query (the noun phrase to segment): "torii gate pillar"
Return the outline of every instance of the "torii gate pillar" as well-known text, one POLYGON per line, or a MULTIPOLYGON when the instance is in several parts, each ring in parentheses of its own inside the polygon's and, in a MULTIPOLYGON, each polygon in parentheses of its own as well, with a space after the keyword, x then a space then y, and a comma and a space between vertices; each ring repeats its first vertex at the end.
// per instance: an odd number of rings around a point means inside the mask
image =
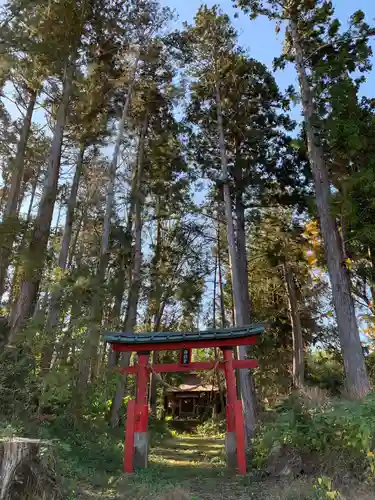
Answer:
POLYGON ((236 379, 234 371, 233 360, 233 347, 223 347, 224 364, 224 371, 226 380, 227 392, 226 418, 227 422, 227 429, 225 441, 226 456, 228 468, 234 470, 238 467, 238 472, 242 474, 246 473, 245 433, 244 428, 242 401, 237 399, 236 379))
POLYGON ((147 468, 148 462, 149 440, 148 423, 147 387, 149 375, 148 370, 149 352, 138 352, 137 375, 137 381, 136 404, 135 414, 134 435, 134 458, 133 463, 135 468, 147 468))

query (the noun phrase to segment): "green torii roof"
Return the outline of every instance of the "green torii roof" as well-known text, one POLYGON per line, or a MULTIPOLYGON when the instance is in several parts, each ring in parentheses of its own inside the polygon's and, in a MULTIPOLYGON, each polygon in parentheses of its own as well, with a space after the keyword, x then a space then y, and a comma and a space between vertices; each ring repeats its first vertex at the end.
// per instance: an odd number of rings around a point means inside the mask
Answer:
POLYGON ((120 344, 137 345, 148 344, 192 341, 215 340, 228 340, 260 335, 265 330, 265 324, 255 324, 247 326, 229 328, 227 329, 210 329, 202 331, 192 332, 145 332, 133 334, 134 333, 107 333, 104 337, 104 341, 113 344, 120 344))

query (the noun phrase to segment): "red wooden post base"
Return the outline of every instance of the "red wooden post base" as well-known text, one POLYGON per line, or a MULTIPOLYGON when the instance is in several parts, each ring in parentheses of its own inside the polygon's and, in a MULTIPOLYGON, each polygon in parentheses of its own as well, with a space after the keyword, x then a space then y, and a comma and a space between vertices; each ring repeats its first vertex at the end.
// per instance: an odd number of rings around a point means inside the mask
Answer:
POLYGON ((234 372, 233 348, 224 348, 223 351, 225 365, 224 367, 227 389, 227 406, 226 410, 227 426, 227 431, 225 444, 226 448, 227 462, 228 466, 233 469, 237 468, 238 472, 242 474, 246 474, 246 464, 245 441, 242 401, 237 399, 236 380, 234 372))
POLYGON ((130 400, 128 404, 126 430, 124 460, 124 472, 133 473, 135 468, 146 468, 148 464, 148 415, 147 394, 148 372, 148 363, 149 353, 138 353, 138 362, 136 366, 137 382, 136 401, 130 400))
POLYGON ((148 415, 147 394, 149 352, 138 352, 137 375, 137 389, 136 398, 135 421, 134 446, 134 453, 133 462, 134 468, 147 468, 148 464, 148 415))

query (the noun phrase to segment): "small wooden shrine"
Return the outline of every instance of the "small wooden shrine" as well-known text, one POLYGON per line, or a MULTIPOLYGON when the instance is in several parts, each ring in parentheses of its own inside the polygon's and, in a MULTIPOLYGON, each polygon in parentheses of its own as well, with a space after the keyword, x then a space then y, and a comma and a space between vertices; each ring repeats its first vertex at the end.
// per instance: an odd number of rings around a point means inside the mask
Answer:
POLYGON ((221 403, 220 391, 216 384, 202 380, 197 373, 187 373, 184 374, 182 383, 175 388, 167 389, 164 398, 164 406, 165 414, 177 418, 192 418, 209 417, 220 414, 222 410, 221 403))
POLYGON ((259 365, 256 360, 235 360, 233 356, 233 347, 241 345, 250 345, 256 343, 256 337, 264 331, 264 325, 259 324, 229 329, 209 330, 197 332, 166 332, 133 334, 129 333, 106 334, 104 340, 112 345, 113 350, 119 352, 137 352, 137 364, 120 369, 124 373, 135 374, 137 378, 136 400, 128 401, 126 425, 124 462, 124 471, 130 473, 136 468, 145 468, 148 464, 148 418, 149 410, 147 402, 147 389, 150 373, 177 372, 193 372, 217 369, 223 370, 225 375, 227 392, 226 403, 226 411, 227 429, 225 446, 228 466, 237 469, 239 473, 246 473, 245 438, 242 401, 238 399, 236 384, 235 369, 246 369, 255 368, 259 365), (191 351, 195 348, 220 348, 223 352, 224 361, 219 362, 215 360, 200 362, 191 362, 191 351), (162 351, 164 350, 180 350, 180 362, 168 364, 150 364, 149 356, 152 351, 162 351))

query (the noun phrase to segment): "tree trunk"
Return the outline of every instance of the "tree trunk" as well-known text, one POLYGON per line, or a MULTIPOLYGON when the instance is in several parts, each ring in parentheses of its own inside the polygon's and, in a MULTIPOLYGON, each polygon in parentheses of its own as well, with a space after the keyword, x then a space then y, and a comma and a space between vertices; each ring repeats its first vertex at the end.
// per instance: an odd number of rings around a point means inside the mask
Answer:
POLYGON ((119 326, 124 294, 125 290, 126 274, 125 272, 126 268, 126 258, 125 253, 127 250, 124 245, 121 245, 119 258, 118 261, 119 270, 116 274, 116 281, 114 284, 114 303, 113 308, 111 314, 111 321, 114 323, 114 327, 116 330, 119 326))
MULTIPOLYGON (((115 281, 113 288, 114 296, 114 304, 111 313, 110 323, 112 326, 113 331, 117 331, 120 327, 120 319, 125 289, 126 281, 126 266, 127 262, 126 254, 128 250, 128 244, 121 244, 118 266, 119 264, 119 268, 116 274, 115 281)), ((110 349, 108 353, 108 368, 113 369, 117 365, 120 354, 110 349)))
POLYGON ((22 328, 26 320, 32 316, 36 303, 44 262, 45 252, 47 248, 52 219, 57 192, 60 166, 63 137, 70 98, 72 91, 72 85, 75 69, 75 63, 71 62, 67 67, 63 85, 62 98, 58 110, 45 181, 42 197, 40 201, 34 228, 31 238, 28 254, 28 264, 25 268, 25 272, 21 284, 20 291, 17 303, 12 313, 11 324, 11 335, 10 342, 14 340, 16 335, 22 328))
POLYGON ((81 216, 76 224, 77 226, 73 240, 69 250, 68 260, 67 263, 67 267, 68 269, 72 267, 74 258, 75 258, 78 241, 81 231, 81 229, 85 227, 85 224, 87 212, 87 208, 85 207, 82 212, 81 216))
POLYGON ((218 262, 218 256, 216 253, 215 259, 214 274, 214 278, 213 297, 213 304, 212 302, 213 308, 213 317, 212 315, 213 321, 213 328, 216 329, 216 299, 217 291, 216 293, 217 286, 217 282, 218 262))
MULTIPOLYGON (((158 379, 153 372, 150 377, 150 398, 149 396, 151 413, 156 415, 157 405, 157 381, 158 379)), ((161 322, 166 304, 166 296, 160 300, 160 304, 159 311, 154 315, 153 331, 156 332, 160 331, 161 322)), ((152 354, 152 363, 155 364, 159 362, 159 352, 155 350, 152 354)))
POLYGON ((138 59, 136 59, 134 66, 132 75, 118 128, 114 149, 109 171, 109 176, 106 200, 106 206, 103 227, 103 231, 99 261, 99 268, 96 277, 96 285, 99 292, 94 295, 92 310, 92 319, 86 342, 83 350, 80 368, 79 384, 82 391, 87 384, 90 371, 90 361, 91 359, 92 375, 96 372, 96 368, 98 361, 98 346, 100 338, 100 327, 102 319, 102 305, 103 301, 101 289, 105 279, 105 275, 108 263, 109 239, 115 192, 115 185, 119 154, 129 110, 134 83, 138 66, 138 59))
POLYGON ((218 262, 218 280, 220 295, 220 302, 221 320, 221 324, 222 328, 225 328, 226 324, 226 319, 225 308, 224 297, 223 282, 222 277, 221 254, 220 235, 219 228, 219 224, 218 222, 217 238, 217 242, 218 262))
POLYGON ((349 274, 343 263, 344 256, 342 250, 340 238, 336 222, 331 213, 329 173, 324 158, 324 151, 319 139, 319 132, 314 125, 313 120, 316 113, 312 93, 310 88, 304 63, 304 57, 296 23, 291 19, 289 24, 295 55, 295 61, 301 92, 303 110, 305 121, 309 158, 312 170, 315 186, 316 201, 330 280, 332 288, 332 293, 344 362, 347 389, 351 397, 361 398, 369 392, 370 388, 356 318, 354 304, 351 291, 349 274))
POLYGON ((304 344, 297 297, 297 293, 293 273, 291 267, 284 261, 283 267, 285 283, 288 300, 289 310, 292 328, 293 354, 292 379, 294 388, 301 389, 304 385, 304 344))
MULTIPOLYGON (((232 201, 228 179, 228 174, 226 150, 223 123, 221 102, 219 85, 217 81, 216 88, 216 99, 218 127, 222 174, 223 182, 223 189, 225 209, 225 213, 227 224, 227 234, 228 246, 232 270, 232 286, 237 326, 245 326, 248 322, 246 315, 246 306, 241 285, 242 280, 240 276, 241 270, 239 265, 233 220, 232 201)), ((244 414, 246 433, 248 440, 252 436, 256 422, 254 393, 250 384, 250 380, 247 373, 246 377, 241 376, 241 396, 244 409, 244 414)))
POLYGON ((16 226, 18 222, 18 206, 21 184, 24 170, 25 154, 32 123, 32 118, 37 96, 36 92, 30 90, 29 95, 29 101, 25 117, 24 118, 19 140, 15 159, 11 167, 12 172, 6 207, 5 208, 1 225, 2 241, 0 248, 0 302, 4 291, 8 267, 12 249, 17 230, 16 226))
MULTIPOLYGON (((151 265, 151 287, 148 299, 148 314, 149 318, 148 323, 155 332, 159 331, 161 320, 160 308, 161 309, 162 294, 159 270, 161 256, 162 242, 161 200, 159 196, 156 205, 156 217, 157 221, 155 253, 151 265)), ((156 416, 157 406, 157 379, 154 373, 151 373, 150 378, 150 394, 149 398, 151 413, 156 416)), ((158 362, 158 352, 154 351, 152 354, 152 363, 155 364, 158 362)))
POLYGON ((50 442, 33 439, 15 438, 0 440, 0 500, 11 500, 15 498, 37 498, 41 500, 53 500, 62 499, 60 489, 57 484, 55 473, 44 465, 43 456, 52 446, 50 442))
MULTIPOLYGON (((243 313, 243 324, 247 326, 250 322, 250 297, 249 292, 248 267, 246 241, 245 226, 245 211, 243 201, 243 196, 241 192, 237 192, 235 199, 237 250, 237 264, 240 270, 239 273, 241 280, 240 286, 242 291, 241 296, 243 305, 242 309, 243 313)), ((238 370, 238 375, 240 382, 241 391, 246 393, 250 392, 252 396, 247 402, 246 411, 251 412, 253 421, 251 429, 253 429, 255 424, 257 411, 257 401, 253 376, 251 371, 243 370, 238 370)), ((247 359, 248 351, 248 346, 237 346, 237 356, 239 360, 247 359)), ((251 431, 249 426, 248 433, 248 437, 252 436, 251 431)))
POLYGON ((250 321, 250 297, 249 292, 248 267, 246 241, 245 226, 245 210, 243 202, 243 197, 242 193, 236 193, 235 200, 236 226, 237 259, 237 262, 240 269, 240 273, 242 293, 241 295, 243 303, 243 312, 245 320, 248 324, 250 321))
POLYGON ((32 211, 34 203, 36 192, 41 171, 41 164, 39 163, 37 171, 35 175, 35 177, 32 183, 32 187, 29 204, 23 231, 22 232, 22 236, 20 244, 20 248, 21 252, 24 247, 24 243, 27 231, 30 225, 32 215, 32 211))
MULTIPOLYGON (((375 290, 374 281, 372 278, 373 274, 372 274, 371 279, 369 284, 371 297, 370 304, 369 306, 372 313, 374 316, 375 308, 375 290)), ((368 256, 371 268, 373 273, 375 268, 375 262, 371 248, 368 248, 368 256)))
MULTIPOLYGON (((127 332, 132 332, 136 324, 139 297, 142 254, 141 240, 142 232, 142 220, 141 215, 144 199, 142 188, 144 165, 144 155, 146 136, 148 128, 148 110, 146 114, 142 127, 139 148, 137 171, 137 180, 135 193, 131 194, 135 196, 134 211, 134 252, 131 281, 125 320, 123 329, 127 332)), ((126 377, 122 376, 118 383, 115 396, 112 403, 111 414, 110 420, 112 427, 116 427, 119 422, 119 413, 122 403, 126 386, 126 377)), ((124 353, 120 360, 121 366, 128 366, 130 359, 130 353, 124 353)))
MULTIPOLYGON (((66 332, 65 332, 58 349, 57 359, 62 363, 66 363, 68 359, 71 348, 75 350, 75 344, 72 339, 72 332, 75 326, 77 319, 81 316, 82 308, 82 296, 78 291, 73 291, 72 296, 72 304, 69 316, 69 325, 66 332)), ((83 244, 81 244, 78 252, 76 255, 76 268, 78 276, 82 274, 82 268, 83 244)), ((85 227, 84 215, 81 224, 85 227)))
MULTIPOLYGON (((133 221, 134 212, 136 196, 137 184, 138 167, 139 155, 139 146, 138 148, 138 153, 132 169, 132 173, 130 195, 130 199, 128 208, 127 213, 127 220, 125 232, 127 236, 128 240, 127 248, 125 250, 123 269, 124 278, 122 286, 125 286, 125 277, 127 273, 128 276, 129 287, 131 283, 131 265, 133 261, 132 237, 133 221), (128 269, 128 273, 126 272, 128 269)), ((113 367, 117 365, 120 355, 120 354, 110 350, 109 361, 109 367, 113 367)), ((142 130, 141 129, 139 140, 140 143, 142 133, 142 130)))
MULTIPOLYGON (((126 314, 125 331, 130 332, 134 330, 136 324, 138 304, 139 299, 140 281, 142 254, 141 240, 142 230, 142 220, 141 215, 143 202, 142 197, 142 193, 138 190, 137 197, 137 201, 135 207, 134 227, 135 237, 135 241, 134 258, 130 291, 129 294, 126 314)), ((140 173, 143 168, 139 167, 139 175, 144 175, 140 173)), ((139 182, 137 186, 141 186, 139 182)))
MULTIPOLYGON (((72 235, 72 230, 74 219, 75 210, 77 202, 77 194, 82 171, 85 148, 85 144, 81 143, 78 154, 76 168, 67 205, 67 210, 64 231, 58 259, 58 267, 64 272, 66 269, 72 235)), ((43 375, 49 371, 53 353, 55 337, 55 329, 58 323, 60 308, 60 304, 63 292, 63 288, 59 282, 53 291, 51 296, 49 309, 46 324, 46 332, 47 338, 41 352, 41 370, 43 375)))
MULTIPOLYGON (((34 203, 35 196, 41 170, 41 164, 39 163, 37 171, 34 179, 32 183, 32 187, 28 209, 25 221, 23 225, 21 240, 19 246, 19 250, 18 254, 21 254, 23 252, 25 245, 25 240, 27 233, 28 229, 30 225, 32 214, 32 210, 34 203)), ((10 290, 9 300, 8 302, 10 305, 14 303, 15 297, 17 296, 16 289, 16 284, 20 276, 19 269, 19 261, 17 261, 13 274, 12 282, 10 290)))
POLYGON ((60 202, 58 202, 58 208, 56 220, 55 229, 51 232, 56 236, 58 236, 59 232, 60 221, 62 208, 62 203, 60 202))
POLYGON ((0 204, 0 215, 2 215, 2 217, 5 210, 5 207, 8 195, 8 190, 9 192, 7 179, 4 175, 3 180, 4 182, 2 187, 0 189, 1 189, 0 204))
MULTIPOLYGON (((220 295, 222 291, 221 286, 220 256, 219 253, 220 249, 220 245, 218 243, 217 248, 217 253, 215 259, 214 279, 213 302, 213 328, 216 329, 216 312, 217 280, 217 276, 219 273, 219 279, 220 295)), ((219 391, 221 407, 221 413, 223 413, 225 408, 224 399, 224 393, 220 377, 220 371, 216 367, 213 379, 213 395, 215 394, 214 387, 216 379, 216 384, 219 391)), ((214 347, 215 363, 219 358, 218 349, 214 347)), ((215 412, 217 405, 215 401, 213 409, 213 417, 216 417, 215 412)), ((222 322, 222 327, 224 328, 225 321, 223 319, 223 310, 222 312, 221 318, 222 322)), ((222 297, 220 297, 221 302, 222 297)))

